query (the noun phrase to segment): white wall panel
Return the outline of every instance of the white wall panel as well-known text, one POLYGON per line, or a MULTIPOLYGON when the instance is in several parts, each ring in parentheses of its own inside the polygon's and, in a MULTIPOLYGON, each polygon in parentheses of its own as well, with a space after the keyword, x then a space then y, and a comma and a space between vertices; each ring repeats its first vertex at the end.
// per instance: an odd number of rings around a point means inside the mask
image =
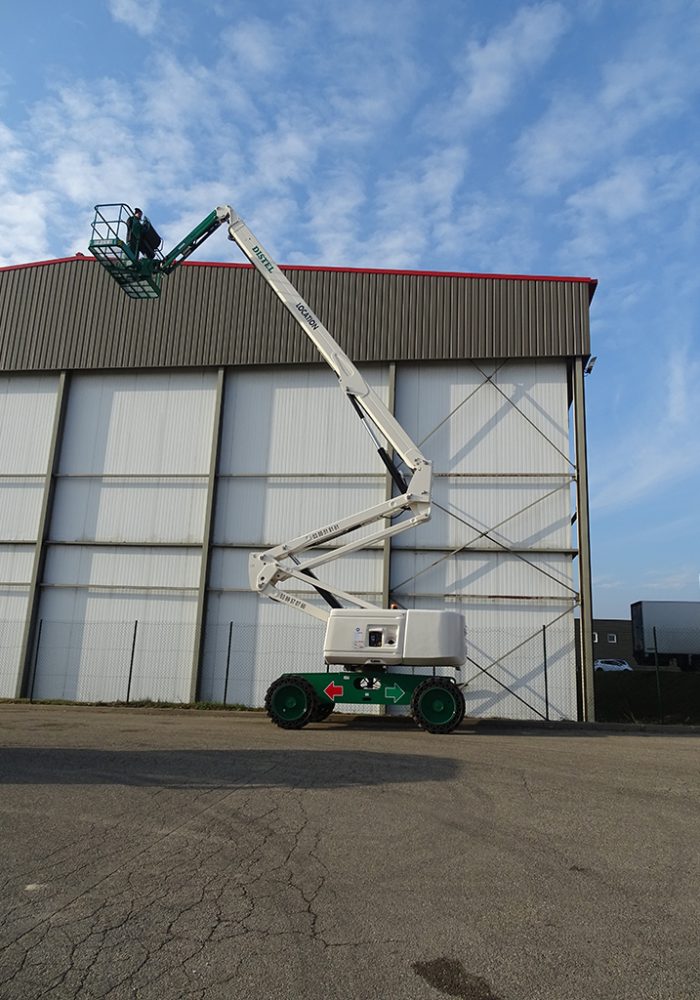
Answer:
POLYGON ((233 620, 231 650, 228 665, 227 703, 236 703, 248 706, 261 706, 270 683, 284 672, 323 670, 323 653, 324 625, 281 605, 262 600, 253 593, 237 594, 211 594, 209 601, 209 619, 206 633, 201 686, 203 699, 221 699, 223 694, 227 663, 229 624, 233 620))
MULTIPOLYGON (((225 677, 229 622, 234 622, 227 701, 260 706, 270 682, 286 670, 322 670, 324 626, 288 608, 260 598, 248 591, 248 553, 262 544, 276 544, 382 502, 386 496, 385 469, 352 407, 339 391, 336 377, 322 366, 232 372, 227 376, 219 470, 223 477, 218 482, 214 542, 250 545, 250 549, 213 549, 202 679, 202 697, 221 698, 225 677), (235 594, 219 592, 232 587, 243 591, 235 594)), ((319 568, 317 573, 330 583, 379 603, 382 584, 383 548, 357 554, 319 568)), ((383 399, 388 397, 388 371, 375 367, 362 372, 383 399)), ((311 592, 309 600, 323 605, 323 601, 311 592)))
POLYGON ((0 698, 14 698, 19 668, 24 625, 27 612, 29 592, 28 588, 18 586, 12 587, 4 587, 0 585, 0 698))
POLYGON ((29 583, 31 577, 34 554, 34 549, 33 545, 16 546, 12 545, 0 545, 0 587, 5 584, 29 583))
MULTIPOLYGON (((218 485, 214 536, 216 542, 275 545, 383 502, 386 491, 384 477, 380 475, 370 478, 359 475, 354 479, 318 480, 299 478, 237 478, 221 480, 218 485)), ((371 529, 365 529, 352 537, 362 537, 371 529)))
POLYGON ((530 549, 571 549, 571 503, 567 371, 565 362, 482 363, 482 372, 470 364, 399 367, 397 382, 397 415, 441 474, 435 478, 433 519, 425 526, 397 537, 392 544, 391 596, 410 607, 459 607, 466 615, 470 659, 460 679, 466 680, 467 714, 521 718, 576 718, 576 699, 573 607, 576 599, 571 555, 526 551, 530 549), (548 684, 545 696, 545 647, 548 684), (507 554, 503 547, 525 550, 507 554), (493 552, 469 551, 469 546, 493 552))
POLYGON ((130 698, 179 701, 188 698, 195 643, 195 629, 207 482, 210 463, 216 395, 216 375, 198 372, 76 375, 70 386, 43 587, 38 613, 42 628, 35 683, 37 696, 99 700, 124 699, 131 659, 134 623, 138 621, 130 698), (101 547, 99 541, 143 543, 139 548, 101 547), (194 546, 180 549, 149 547, 149 543, 171 543, 194 546), (84 545, 56 545, 56 541, 82 541, 84 545))
POLYGON ((53 539, 62 541, 175 542, 202 543, 207 487, 206 480, 144 480, 64 479, 60 479, 55 499, 51 530, 53 539))
POLYGON ((85 587, 89 586, 112 587, 116 590, 122 587, 175 588, 197 588, 202 557, 199 549, 163 549, 52 545, 48 548, 43 582, 47 585, 65 584, 85 587))
POLYGON ((423 450, 432 460, 436 471, 457 473, 508 472, 512 473, 567 472, 571 468, 566 458, 569 451, 567 380, 565 362, 551 361, 481 363, 481 371, 468 362, 449 365, 400 366, 397 379, 396 410, 399 420, 416 441, 424 441, 423 450), (485 380, 484 374, 491 375, 496 387, 485 380))
MULTIPOLYGON (((223 473, 255 473, 265 475, 276 473, 354 473, 383 472, 384 468, 354 410, 339 388, 336 377, 324 366, 236 371, 227 376, 219 471, 223 473)), ((375 366, 363 370, 364 377, 381 398, 387 399, 388 372, 375 366)))
POLYGON ((570 557, 564 555, 528 553, 525 558, 514 554, 461 552, 444 558, 442 553, 405 550, 397 550, 392 554, 391 573, 391 591, 396 599, 403 600, 405 595, 416 594, 419 601, 421 595, 490 595, 496 597, 553 597, 571 600, 575 594, 570 577, 570 557))
POLYGON ((0 470, 3 475, 45 475, 48 459, 58 386, 58 376, 23 376, 13 375, 0 378, 0 470))
POLYGON ((133 647, 134 653, 130 700, 185 701, 189 696, 189 684, 195 637, 196 599, 179 595, 123 593, 117 587, 107 593, 68 588, 48 589, 42 593, 40 613, 41 626, 34 691, 35 697, 86 701, 126 700, 133 647), (136 643, 134 647, 134 628, 137 620, 136 643))
POLYGON ((61 454, 60 472, 64 474, 141 474, 147 476, 161 474, 207 474, 209 467, 216 377, 214 372, 126 373, 76 376, 72 379, 61 454))
POLYGON ((435 477, 433 493, 434 504, 431 520, 418 528, 398 535, 392 544, 397 548, 412 548, 424 546, 443 546, 450 550, 462 545, 472 545, 500 550, 504 547, 566 549, 571 547, 571 503, 569 477, 564 475, 556 478, 523 481, 504 477, 479 480, 435 477))
MULTIPOLYGON (((348 554, 343 558, 319 567, 315 572, 327 582, 355 594, 381 594, 383 574, 383 550, 379 548, 371 551, 348 554)), ((248 563, 249 553, 254 550, 238 548, 233 549, 215 548, 212 553, 209 585, 212 590, 235 588, 249 593, 248 563)), ((302 585, 297 586, 295 581, 289 583, 285 589, 303 589, 302 585)), ((258 597, 261 605, 269 602, 258 597)))
POLYGON ((0 545, 0 697, 14 697, 21 664, 20 660, 25 621, 29 606, 29 587, 39 526, 57 400, 58 376, 14 376, 0 377, 0 538, 4 541, 28 542, 28 545, 0 545))
POLYGON ((41 478, 23 479, 0 476, 0 536, 3 540, 30 541, 36 540, 44 492, 44 478, 43 473, 41 478))

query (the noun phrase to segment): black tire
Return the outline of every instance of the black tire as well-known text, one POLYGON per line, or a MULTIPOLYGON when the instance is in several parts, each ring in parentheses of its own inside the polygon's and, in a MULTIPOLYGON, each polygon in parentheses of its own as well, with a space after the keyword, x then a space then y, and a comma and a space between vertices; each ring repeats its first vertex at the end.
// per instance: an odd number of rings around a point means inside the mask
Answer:
POLYGON ((322 722, 331 715, 335 707, 334 703, 322 701, 317 698, 316 702, 316 706, 314 710, 310 721, 315 722, 322 722))
POLYGON ((452 732, 463 720, 466 708, 462 691, 452 679, 444 677, 433 677, 426 680, 415 689, 411 703, 411 713, 418 726, 433 734, 446 734, 452 732))
POLYGON ((268 688, 265 699, 265 708, 272 722, 283 729, 301 729, 312 720, 319 703, 312 686, 304 678, 291 674, 279 676, 268 688))

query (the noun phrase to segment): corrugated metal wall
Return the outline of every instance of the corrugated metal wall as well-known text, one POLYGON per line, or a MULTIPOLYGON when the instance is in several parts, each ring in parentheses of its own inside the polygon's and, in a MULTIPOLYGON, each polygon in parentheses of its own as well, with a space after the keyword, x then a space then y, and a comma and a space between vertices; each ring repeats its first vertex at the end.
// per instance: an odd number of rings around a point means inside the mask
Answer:
MULTIPOLYGON (((248 554, 258 551, 382 501, 386 494, 385 472, 351 406, 338 391, 336 379, 328 369, 315 367, 231 371, 225 387, 205 648, 200 688, 203 699, 261 705, 268 685, 280 672, 319 669, 324 627, 282 605, 262 600, 248 588, 248 554), (228 650, 229 629, 233 648, 228 650)), ((329 565, 323 578, 374 603, 382 603, 383 546, 329 565)), ((381 398, 387 399, 387 372, 372 367, 363 374, 381 398)))
POLYGON ((212 445, 215 377, 211 372, 154 374, 97 374, 74 377, 70 385, 38 615, 42 628, 32 683, 35 697, 77 700, 124 700, 129 689, 130 699, 187 700, 196 642, 195 623, 209 460, 212 445))
POLYGON ((27 377, 3 377, 0 381, 0 697, 14 697, 28 605, 34 558, 38 538, 56 404, 58 379, 52 376, 31 376, 27 377))
MULTIPOLYGON (((188 700, 195 687, 207 699, 260 705, 268 683, 278 672, 311 668, 319 664, 323 627, 248 592, 248 554, 386 497, 386 474, 330 371, 250 266, 186 265, 168 279, 163 299, 149 303, 129 301, 96 263, 87 258, 0 270, 0 463, 1 695, 23 690, 37 697, 188 700)), ((291 279, 385 400, 395 379, 397 416, 436 464, 434 521, 388 546, 357 554, 327 569, 329 579, 380 604, 389 596, 408 606, 458 605, 467 613, 470 629, 467 700, 470 713, 520 717, 576 716, 573 611, 579 598, 572 577, 572 476, 568 414, 573 358, 589 355, 588 308, 595 284, 587 279, 545 279, 293 268, 291 279)))
MULTIPOLYGON (((164 281, 166 290, 160 300, 145 303, 129 299, 91 257, 0 271, 0 368, 10 371, 97 369, 131 367, 189 367, 300 363, 318 360, 314 349, 267 286, 249 266, 184 265, 164 281)), ((352 359, 363 362, 481 358, 562 357, 589 354, 589 300, 595 285, 588 279, 543 279, 293 268, 288 276, 352 359)))
POLYGON ((569 450, 567 364, 563 361, 521 362, 401 367, 397 383, 397 417, 433 459, 436 476, 433 517, 428 525, 394 540, 391 562, 391 596, 405 607, 444 607, 446 602, 462 609, 468 622, 469 661, 465 669, 467 712, 479 716, 576 718, 576 666, 573 613, 578 598, 572 572, 571 485, 575 471, 569 450), (547 691, 544 676, 545 655, 548 662, 547 691))
MULTIPOLYGON (((201 699, 261 706, 268 683, 282 672, 321 668, 323 625, 249 592, 248 554, 382 501, 387 494, 386 473, 353 411, 326 368, 287 366, 265 369, 231 369, 225 376, 219 428, 215 425, 217 381, 214 371, 74 375, 69 383, 47 541, 29 683, 35 698, 188 701, 200 646, 197 628, 211 456, 220 441, 198 690, 201 699)), ((470 658, 463 676, 469 714, 523 718, 576 718, 573 556, 567 365, 565 361, 398 365, 395 375, 396 415, 435 463, 434 517, 426 526, 393 539, 389 561, 383 545, 331 564, 321 575, 381 606, 386 596, 406 607, 459 607, 467 615, 470 658)), ((3 645, 2 675, 5 695, 12 694, 20 667, 19 650, 56 406, 55 377, 6 377, 0 399, 6 432, 1 440, 4 591, 4 630, 17 636, 3 645)), ((392 375, 388 366, 367 368, 368 382, 388 402, 392 375)))

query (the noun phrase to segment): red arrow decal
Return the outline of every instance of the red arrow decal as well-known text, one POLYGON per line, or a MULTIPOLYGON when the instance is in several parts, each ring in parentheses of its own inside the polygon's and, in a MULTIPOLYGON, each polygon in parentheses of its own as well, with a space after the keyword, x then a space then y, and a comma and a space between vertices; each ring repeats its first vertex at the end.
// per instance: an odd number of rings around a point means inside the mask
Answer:
POLYGON ((343 696, 344 690, 343 686, 337 685, 332 681, 331 681, 328 686, 324 689, 324 693, 328 696, 330 700, 334 701, 337 696, 343 696))

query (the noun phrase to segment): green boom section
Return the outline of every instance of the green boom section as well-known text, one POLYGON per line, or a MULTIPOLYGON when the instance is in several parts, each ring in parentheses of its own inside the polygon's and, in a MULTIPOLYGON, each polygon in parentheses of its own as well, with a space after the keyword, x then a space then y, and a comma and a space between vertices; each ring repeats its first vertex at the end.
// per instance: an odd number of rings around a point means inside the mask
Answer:
POLYGON ((219 218, 216 211, 212 212, 178 243, 163 259, 159 269, 164 273, 168 274, 193 252, 222 224, 223 220, 219 218))

